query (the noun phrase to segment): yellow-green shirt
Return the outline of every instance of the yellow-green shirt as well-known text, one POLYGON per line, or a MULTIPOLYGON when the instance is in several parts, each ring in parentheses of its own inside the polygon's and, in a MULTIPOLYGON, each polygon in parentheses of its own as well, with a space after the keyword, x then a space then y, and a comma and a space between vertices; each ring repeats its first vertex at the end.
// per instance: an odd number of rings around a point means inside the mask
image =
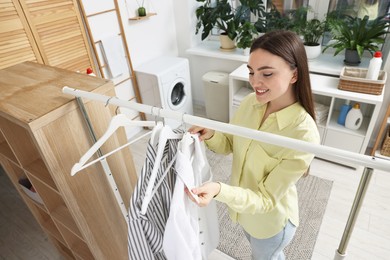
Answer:
MULTIPOLYGON (((239 222, 242 227, 252 236, 256 238, 269 238, 280 232, 289 220, 295 225, 299 225, 299 217, 297 192, 295 184, 308 168, 315 155, 237 136, 215 132, 214 136, 206 141, 208 148, 218 153, 226 154, 233 153, 232 171, 229 185, 221 183, 221 190, 215 199, 228 205, 231 219, 235 222, 239 222)), ((260 127, 260 125, 267 106, 258 103, 253 92, 245 98, 232 119, 231 124, 237 125, 261 131, 315 143, 319 143, 320 139, 316 123, 299 103, 295 103, 277 112, 270 114, 260 127)))

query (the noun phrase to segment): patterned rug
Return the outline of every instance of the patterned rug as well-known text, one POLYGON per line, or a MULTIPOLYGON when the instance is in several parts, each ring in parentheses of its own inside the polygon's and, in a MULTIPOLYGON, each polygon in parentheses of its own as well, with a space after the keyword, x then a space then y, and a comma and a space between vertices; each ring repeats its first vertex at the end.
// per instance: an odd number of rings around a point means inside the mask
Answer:
MULTIPOLYGON (((300 224, 293 240, 285 250, 286 259, 291 260, 310 260, 313 252, 316 240, 326 208, 333 182, 310 175, 302 179, 297 183, 297 187, 299 199, 300 217, 300 224)), ((251 250, 248 242, 240 226, 231 222, 227 212, 227 208, 224 204, 217 202, 220 227, 220 242, 218 249, 228 255, 235 259, 242 260, 251 260, 251 250)), ((232 160, 230 156, 219 155, 207 150, 207 156, 214 175, 214 180, 228 183, 232 160)))

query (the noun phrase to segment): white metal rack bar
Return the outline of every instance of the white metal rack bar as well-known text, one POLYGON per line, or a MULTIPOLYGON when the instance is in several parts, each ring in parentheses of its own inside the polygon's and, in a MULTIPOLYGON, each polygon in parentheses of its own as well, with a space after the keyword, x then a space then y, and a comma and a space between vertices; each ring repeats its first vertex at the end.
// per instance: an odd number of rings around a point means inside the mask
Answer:
POLYGON ((319 157, 329 160, 341 159, 348 163, 365 166, 362 176, 351 210, 339 247, 336 251, 334 259, 344 259, 346 255, 346 249, 358 215, 374 168, 385 171, 390 171, 390 161, 383 159, 347 151, 331 147, 310 143, 303 141, 259 131, 251 129, 194 116, 180 112, 160 108, 119 99, 120 98, 83 91, 65 86, 63 89, 63 93, 69 94, 74 96, 102 102, 106 104, 110 104, 135 110, 160 117, 173 119, 191 125, 196 125, 247 138, 288 148, 312 153, 319 157))

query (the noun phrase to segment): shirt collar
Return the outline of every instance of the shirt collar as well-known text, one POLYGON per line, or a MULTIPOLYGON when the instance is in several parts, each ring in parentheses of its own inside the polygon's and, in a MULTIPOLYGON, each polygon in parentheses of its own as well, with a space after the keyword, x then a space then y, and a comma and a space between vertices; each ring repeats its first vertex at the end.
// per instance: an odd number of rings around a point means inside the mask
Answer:
MULTIPOLYGON (((270 115, 271 116, 275 115, 279 130, 281 130, 289 125, 293 122, 299 117, 303 110, 303 108, 299 102, 295 102, 295 103, 285 108, 270 115)), ((267 105, 267 104, 259 104, 255 98, 253 101, 253 106, 254 108, 259 110, 259 114, 264 115, 264 110, 266 109, 267 105)))

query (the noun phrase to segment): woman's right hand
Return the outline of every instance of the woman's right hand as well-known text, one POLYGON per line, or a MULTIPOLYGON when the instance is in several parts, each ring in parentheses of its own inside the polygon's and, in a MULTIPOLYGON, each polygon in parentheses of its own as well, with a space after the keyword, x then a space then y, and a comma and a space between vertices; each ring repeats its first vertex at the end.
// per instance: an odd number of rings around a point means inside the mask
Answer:
POLYGON ((191 126, 188 130, 191 134, 195 134, 199 133, 199 137, 200 141, 208 140, 209 139, 214 135, 215 131, 211 129, 206 128, 197 126, 191 126))

